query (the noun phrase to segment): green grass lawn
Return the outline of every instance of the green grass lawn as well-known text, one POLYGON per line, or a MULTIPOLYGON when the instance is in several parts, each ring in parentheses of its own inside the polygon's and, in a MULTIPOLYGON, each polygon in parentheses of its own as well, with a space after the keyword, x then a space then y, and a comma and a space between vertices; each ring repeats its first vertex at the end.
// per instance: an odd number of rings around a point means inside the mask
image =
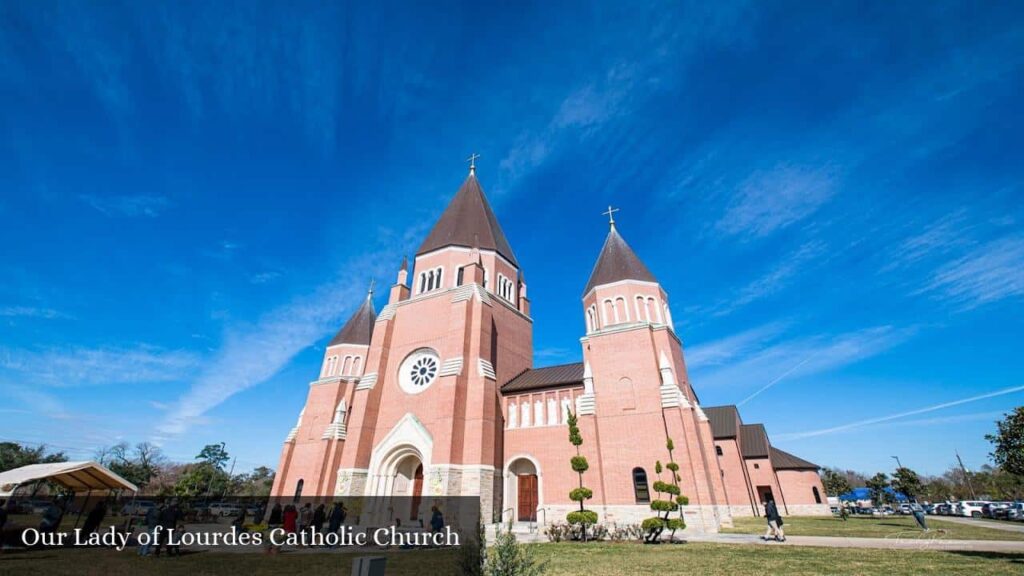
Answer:
MULTIPOLYGON (((530 545, 534 555, 548 563, 548 574, 552 576, 579 574, 590 576, 666 573, 745 575, 785 574, 791 576, 827 574, 844 575, 883 574, 887 575, 962 574, 974 576, 1024 574, 1024 554, 973 553, 737 545, 697 543, 647 546, 637 543, 562 543, 530 545)), ((176 558, 138 558, 131 549, 121 553, 104 550, 64 549, 0 554, 0 574, 16 574, 20 576, 101 575, 108 576, 147 574, 186 576, 223 575, 344 575, 350 573, 352 554, 324 553, 285 553, 274 557, 256 553, 197 553, 176 558)), ((446 550, 414 553, 396 552, 388 554, 388 576, 449 573, 426 566, 423 554, 446 555, 446 550)))
MULTIPOLYGON (((838 518, 828 517, 784 517, 784 528, 786 535, 801 536, 868 537, 882 538, 890 537, 903 532, 921 532, 913 518, 909 516, 890 516, 886 517, 851 517, 845 522, 838 518)), ((927 523, 933 531, 941 530, 946 531, 941 535, 947 539, 968 540, 999 540, 1020 541, 1024 540, 1024 533, 1013 532, 978 526, 969 526, 927 517, 927 523)), ((723 529, 722 533, 763 534, 767 528, 763 518, 734 518, 735 527, 731 529, 723 529)))

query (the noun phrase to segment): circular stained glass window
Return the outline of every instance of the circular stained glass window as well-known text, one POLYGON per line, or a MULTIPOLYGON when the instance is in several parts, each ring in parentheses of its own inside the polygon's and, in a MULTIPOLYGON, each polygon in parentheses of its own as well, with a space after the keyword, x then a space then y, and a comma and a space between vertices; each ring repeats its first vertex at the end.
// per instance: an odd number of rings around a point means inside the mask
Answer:
POLYGON ((440 367, 439 356, 431 349, 420 349, 408 356, 403 362, 399 370, 399 384, 404 391, 411 394, 416 394, 421 392, 431 385, 437 378, 440 367))

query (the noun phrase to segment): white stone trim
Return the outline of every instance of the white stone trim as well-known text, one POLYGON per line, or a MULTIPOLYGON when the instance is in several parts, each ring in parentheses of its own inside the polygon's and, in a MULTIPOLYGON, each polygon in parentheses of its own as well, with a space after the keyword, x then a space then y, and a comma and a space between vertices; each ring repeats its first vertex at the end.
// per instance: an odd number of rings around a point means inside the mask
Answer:
POLYGON ((709 419, 705 413, 702 409, 699 404, 695 404, 694 409, 696 413, 699 420, 706 423, 709 419))
POLYGON ((423 474, 426 479, 431 471, 430 459, 432 454, 433 438, 429 431, 413 413, 406 413, 372 450, 369 468, 371 472, 366 492, 367 496, 386 496, 390 494, 397 464, 407 455, 415 455, 420 461, 423 467, 423 474))
POLYGON ((576 398, 576 411, 577 415, 591 415, 595 414, 596 406, 595 395, 592 393, 584 393, 576 398))
POLYGON ((326 350, 343 346, 353 347, 360 348, 368 349, 370 345, 364 344, 360 344, 344 343, 345 342, 337 344, 329 345, 326 350))
POLYGON ((628 279, 618 281, 595 286, 583 296, 584 301, 586 299, 598 288, 617 286, 628 284, 634 284, 657 287, 661 290, 660 284, 657 282, 644 281, 628 279))
POLYGON ((395 313, 397 306, 394 304, 387 304, 381 311, 377 317, 376 322, 386 321, 394 318, 395 313))
MULTIPOLYGON (((448 250, 466 253, 471 253, 473 249, 459 246, 446 246, 428 252, 416 255, 415 259, 428 256, 448 250)), ((479 254, 487 254, 495 256, 510 267, 518 271, 519 267, 509 261, 499 253, 490 249, 478 249, 479 254)))
POLYGON ((458 375, 462 374, 463 362, 463 357, 458 357, 445 360, 442 364, 438 376, 439 377, 458 375))
POLYGON ((373 373, 366 374, 360 378, 355 390, 366 390, 373 389, 376 383, 379 375, 375 372, 373 373))
POLYGON ((478 371, 480 376, 493 380, 496 380, 496 375, 492 364, 488 361, 478 357, 478 371))
POLYGON ((689 408, 691 406, 681 389, 673 385, 662 385, 660 388, 661 399, 663 408, 672 408, 676 407, 689 408))

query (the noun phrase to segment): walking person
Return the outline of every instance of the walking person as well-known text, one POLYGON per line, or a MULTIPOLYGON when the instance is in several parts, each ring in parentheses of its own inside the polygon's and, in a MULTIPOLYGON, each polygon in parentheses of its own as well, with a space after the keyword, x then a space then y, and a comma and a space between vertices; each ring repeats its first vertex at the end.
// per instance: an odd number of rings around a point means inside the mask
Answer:
POLYGON ((82 534, 89 535, 96 532, 106 515, 107 511, 107 505, 105 501, 101 499, 88 514, 82 528, 82 534))
POLYGON ((304 533, 308 530, 312 522, 312 518, 313 514, 311 504, 307 502, 299 511, 298 518, 298 528, 299 532, 304 533))
POLYGON ((298 512, 293 505, 289 504, 283 509, 282 517, 283 529, 288 533, 295 533, 297 529, 298 512))
POLYGON ((431 507, 431 514, 430 525, 431 531, 435 533, 441 531, 444 527, 444 520, 443 515, 437 505, 431 507))
POLYGON ((765 516, 768 523, 768 529, 762 539, 766 541, 771 537, 780 542, 786 541, 782 526, 783 526, 783 520, 778 510, 774 500, 770 499, 763 503, 765 512, 765 516))
POLYGON ((910 505, 912 514, 920 528, 922 528, 926 532, 930 531, 927 525, 923 508, 915 501, 915 502, 910 505))
POLYGON ((327 516, 324 504, 320 504, 313 513, 311 526, 317 532, 321 532, 327 516))

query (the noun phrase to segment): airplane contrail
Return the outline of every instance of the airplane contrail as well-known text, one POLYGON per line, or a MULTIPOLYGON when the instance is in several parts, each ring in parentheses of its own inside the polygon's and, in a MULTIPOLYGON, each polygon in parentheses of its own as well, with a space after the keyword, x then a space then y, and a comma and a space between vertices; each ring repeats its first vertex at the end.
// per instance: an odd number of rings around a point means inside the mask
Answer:
POLYGON ((881 417, 869 419, 829 428, 805 432, 777 435, 781 439, 792 440, 824 435, 889 421, 897 419, 947 408, 976 401, 1024 391, 1024 386, 1016 386, 992 392, 952 401, 942 403, 931 406, 881 417))
POLYGON ((801 366, 807 363, 813 356, 809 356, 805 359, 793 366, 782 374, 774 379, 766 385, 741 401, 737 403, 737 407, 741 406, 768 389, 772 387, 784 378, 801 366))

